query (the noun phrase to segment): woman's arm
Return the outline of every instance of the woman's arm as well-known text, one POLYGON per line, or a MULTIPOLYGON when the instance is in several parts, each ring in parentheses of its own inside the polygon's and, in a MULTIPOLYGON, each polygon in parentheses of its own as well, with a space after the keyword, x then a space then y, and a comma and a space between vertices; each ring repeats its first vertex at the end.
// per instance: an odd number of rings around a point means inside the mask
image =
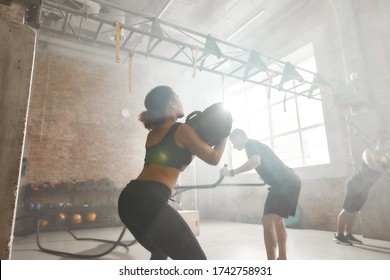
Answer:
POLYGON ((227 140, 227 137, 223 139, 216 145, 212 149, 208 144, 201 140, 197 134, 190 126, 186 124, 182 124, 177 130, 176 141, 184 147, 191 151, 192 155, 193 154, 205 162, 211 165, 217 165, 221 158, 225 148, 227 140))

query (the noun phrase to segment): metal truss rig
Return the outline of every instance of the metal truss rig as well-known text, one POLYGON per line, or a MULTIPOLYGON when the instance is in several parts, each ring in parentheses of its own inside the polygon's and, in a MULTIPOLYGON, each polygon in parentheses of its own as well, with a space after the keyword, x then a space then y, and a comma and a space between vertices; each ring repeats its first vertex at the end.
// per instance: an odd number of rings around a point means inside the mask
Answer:
POLYGON ((105 12, 91 13, 78 2, 70 0, 44 0, 41 10, 42 18, 41 30, 53 33, 61 37, 71 38, 111 48, 118 48, 122 51, 145 56, 193 68, 195 70, 204 71, 272 88, 288 93, 322 101, 328 98, 333 91, 328 82, 320 75, 295 66, 288 62, 284 62, 260 55, 255 50, 249 50, 219 39, 160 20, 155 17, 150 17, 130 11, 104 0, 90 0, 97 4, 108 8, 118 14, 123 15, 126 20, 130 19, 131 23, 120 22, 121 37, 120 44, 114 39, 108 39, 107 32, 118 32, 118 21, 105 12))

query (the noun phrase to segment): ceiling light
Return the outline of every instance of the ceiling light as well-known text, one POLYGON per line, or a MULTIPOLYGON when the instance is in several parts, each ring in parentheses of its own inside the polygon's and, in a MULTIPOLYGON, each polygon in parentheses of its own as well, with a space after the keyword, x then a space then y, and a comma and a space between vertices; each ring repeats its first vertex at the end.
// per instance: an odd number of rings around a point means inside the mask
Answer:
POLYGON ((244 29, 248 26, 259 17, 266 11, 264 10, 262 10, 258 13, 243 25, 239 28, 233 33, 228 37, 225 39, 228 41, 235 36, 244 29))
POLYGON ((168 1, 163 8, 159 13, 157 16, 158 19, 160 19, 163 15, 167 11, 169 7, 172 3, 173 2, 172 0, 168 0, 168 1))

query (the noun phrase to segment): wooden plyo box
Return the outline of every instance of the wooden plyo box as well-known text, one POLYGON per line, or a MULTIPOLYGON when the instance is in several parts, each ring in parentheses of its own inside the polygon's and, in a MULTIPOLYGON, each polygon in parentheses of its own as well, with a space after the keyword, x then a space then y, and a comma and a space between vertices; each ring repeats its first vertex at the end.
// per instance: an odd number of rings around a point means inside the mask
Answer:
POLYGON ((191 230, 195 236, 199 236, 200 232, 199 219, 199 211, 195 210, 182 210, 177 212, 179 212, 179 213, 189 226, 191 230))

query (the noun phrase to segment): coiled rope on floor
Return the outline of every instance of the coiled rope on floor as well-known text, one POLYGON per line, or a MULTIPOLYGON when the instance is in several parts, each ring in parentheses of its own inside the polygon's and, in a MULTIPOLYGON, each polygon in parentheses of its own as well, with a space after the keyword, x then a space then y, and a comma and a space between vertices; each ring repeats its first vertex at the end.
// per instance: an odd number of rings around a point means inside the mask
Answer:
POLYGON ((109 243, 114 244, 109 249, 101 253, 95 254, 80 254, 72 253, 50 249, 46 248, 42 246, 40 236, 41 232, 40 230, 42 221, 46 220, 48 219, 38 219, 37 224, 37 231, 36 235, 37 245, 40 251, 51 254, 64 257, 80 258, 87 259, 92 259, 101 257, 108 254, 114 250, 117 246, 121 246, 125 248, 129 247, 136 243, 136 239, 132 241, 128 244, 121 242, 127 228, 124 226, 117 240, 115 241, 102 239, 92 238, 82 238, 78 237, 74 234, 66 227, 57 221, 51 220, 49 221, 55 223, 61 227, 72 236, 75 240, 82 241, 95 241, 105 243, 109 243))

